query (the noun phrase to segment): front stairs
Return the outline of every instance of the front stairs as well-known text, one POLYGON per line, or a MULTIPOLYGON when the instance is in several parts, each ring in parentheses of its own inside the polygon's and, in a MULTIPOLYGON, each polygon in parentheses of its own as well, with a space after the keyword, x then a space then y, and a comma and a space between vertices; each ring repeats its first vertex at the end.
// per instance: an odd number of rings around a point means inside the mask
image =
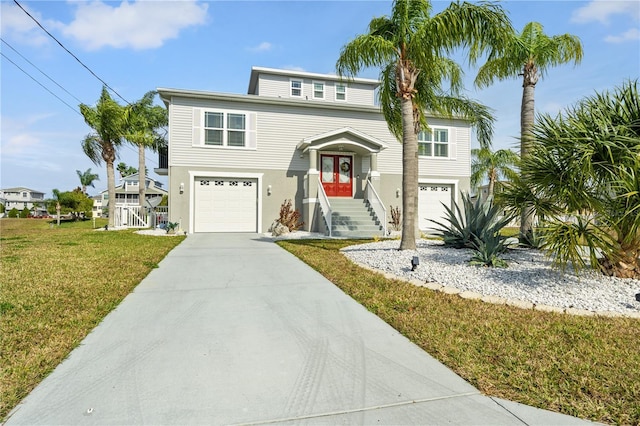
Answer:
POLYGON ((384 228, 372 209, 364 199, 357 199, 342 197, 331 197, 329 200, 332 212, 331 225, 331 234, 333 237, 348 238, 371 238, 375 236, 384 236, 384 228))

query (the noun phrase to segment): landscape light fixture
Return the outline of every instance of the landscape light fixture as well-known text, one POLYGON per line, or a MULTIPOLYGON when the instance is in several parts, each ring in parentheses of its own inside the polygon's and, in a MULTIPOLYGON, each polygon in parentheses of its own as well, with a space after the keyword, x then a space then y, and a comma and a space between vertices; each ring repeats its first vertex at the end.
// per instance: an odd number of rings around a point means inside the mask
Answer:
POLYGON ((411 271, 415 271, 415 270, 419 264, 419 258, 418 256, 414 256, 411 261, 412 268, 411 271))
POLYGON ((635 297, 636 301, 640 302, 640 293, 636 293, 638 294, 635 294, 635 297))

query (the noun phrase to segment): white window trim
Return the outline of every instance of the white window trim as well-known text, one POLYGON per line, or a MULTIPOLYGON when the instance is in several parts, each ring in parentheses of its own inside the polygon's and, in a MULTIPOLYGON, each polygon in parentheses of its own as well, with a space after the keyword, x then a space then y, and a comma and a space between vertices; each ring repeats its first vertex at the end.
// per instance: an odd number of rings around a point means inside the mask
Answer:
POLYGON ((418 145, 421 143, 430 143, 432 148, 431 155, 422 155, 418 154, 418 158, 430 159, 441 160, 448 160, 452 159, 451 154, 451 144, 452 128, 448 126, 437 126, 433 125, 435 126, 430 126, 430 130, 434 131, 439 130, 447 130, 447 156, 435 156, 435 143, 443 144, 441 142, 427 141, 422 141, 418 140, 418 145))
POLYGON ((313 99, 324 100, 326 97, 326 85, 324 81, 312 81, 312 95, 313 99), (317 84, 321 84, 322 86, 322 97, 316 97, 316 92, 315 85, 317 84))
POLYGON ((196 177, 222 178, 257 179, 257 233, 262 233, 262 182, 264 173, 253 173, 223 172, 201 171, 189 170, 189 220, 188 233, 194 234, 195 222, 195 181, 196 177))
POLYGON ((297 98, 303 98, 304 94, 304 89, 303 91, 304 83, 303 79, 295 78, 290 78, 289 83, 289 87, 290 91, 289 93, 290 97, 297 98), (294 81, 296 82, 300 82, 300 95, 294 95, 293 93, 293 89, 292 85, 294 81))
MULTIPOLYGON (((202 124, 201 128, 199 144, 198 146, 209 149, 247 150, 254 150, 256 149, 248 146, 248 139, 250 130, 249 127, 249 119, 250 113, 247 111, 227 110, 209 109, 202 109, 200 112, 200 120, 202 124), (222 127, 223 134, 222 145, 211 145, 205 143, 206 132, 205 119, 206 113, 219 113, 223 114, 223 129, 222 127), (245 146, 228 146, 228 131, 230 130, 228 127, 228 114, 237 114, 245 116, 245 127, 244 131, 245 135, 245 146)), ((239 131, 236 129, 230 129, 233 131, 239 131)))
POLYGON ((347 102, 348 97, 347 96, 347 91, 348 93, 347 86, 348 85, 341 83, 337 83, 334 85, 335 99, 335 101, 340 102, 347 102), (338 96, 338 86, 340 86, 344 87, 344 99, 339 99, 338 96))

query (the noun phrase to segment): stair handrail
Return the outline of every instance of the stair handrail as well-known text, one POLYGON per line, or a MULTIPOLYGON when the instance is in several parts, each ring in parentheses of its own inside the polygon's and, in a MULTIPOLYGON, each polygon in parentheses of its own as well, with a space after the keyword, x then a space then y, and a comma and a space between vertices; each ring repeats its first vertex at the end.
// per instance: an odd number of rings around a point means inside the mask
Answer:
POLYGON ((373 209, 377 217, 382 223, 384 236, 388 235, 387 234, 387 222, 386 209, 382 201, 374 187, 369 177, 367 179, 367 184, 365 190, 365 196, 370 205, 373 209))
POLYGON ((329 232, 329 237, 333 236, 332 235, 332 211, 330 203, 323 186, 319 177, 318 180, 318 193, 319 197, 318 198, 322 212, 324 220, 329 232))

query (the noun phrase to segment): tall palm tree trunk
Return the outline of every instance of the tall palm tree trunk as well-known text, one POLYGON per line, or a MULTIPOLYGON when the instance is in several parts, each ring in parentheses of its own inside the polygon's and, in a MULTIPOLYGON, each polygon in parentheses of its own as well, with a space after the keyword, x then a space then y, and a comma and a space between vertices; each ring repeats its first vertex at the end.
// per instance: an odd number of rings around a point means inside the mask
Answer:
POLYGON ((144 145, 140 144, 138 145, 139 163, 138 171, 139 177, 139 205, 141 208, 141 215, 143 209, 145 205, 145 198, 146 172, 145 149, 144 145))
MULTIPOLYGON (((531 83, 527 78, 527 72, 525 69, 525 81, 523 84, 523 91, 521 109, 521 150, 520 155, 521 159, 525 159, 529 154, 533 141, 532 131, 534 123, 534 98, 535 82, 531 83)), ((534 216, 533 206, 527 205, 523 207, 521 214, 520 235, 521 239, 531 234, 533 228, 534 216)))
POLYGON ((108 226, 112 228, 115 224, 114 220, 115 218, 115 205, 116 201, 115 192, 115 181, 114 160, 105 160, 107 176, 108 196, 108 226))
POLYGON ((416 233, 418 222, 416 219, 417 215, 418 179, 418 148, 413 115, 413 105, 411 97, 401 99, 402 111, 403 141, 403 173, 402 177, 403 197, 403 217, 402 236, 400 250, 411 250, 416 249, 416 233))

